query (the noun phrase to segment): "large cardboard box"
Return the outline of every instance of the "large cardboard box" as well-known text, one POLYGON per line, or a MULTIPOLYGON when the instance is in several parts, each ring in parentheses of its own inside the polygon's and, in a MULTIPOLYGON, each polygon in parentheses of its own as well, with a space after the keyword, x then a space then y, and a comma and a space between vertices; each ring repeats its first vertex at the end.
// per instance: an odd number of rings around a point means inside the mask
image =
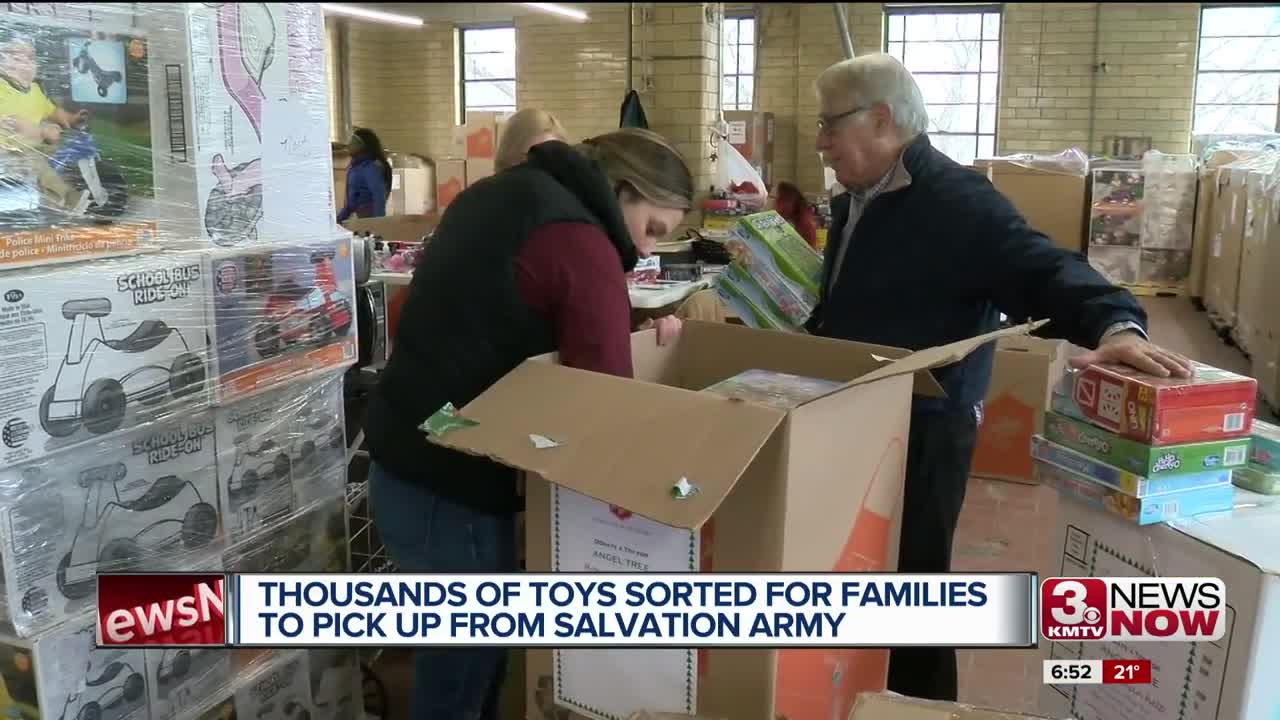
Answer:
POLYGON ((1031 459, 1028 453, 1032 436, 1043 431, 1044 412, 1048 409, 1053 387, 1065 369, 1066 347, 1064 342, 1030 337, 1003 338, 998 344, 990 387, 984 403, 983 422, 979 429, 971 472, 974 476, 1028 483, 1034 482, 1031 459))
POLYGON ((1274 408, 1280 408, 1280 315, 1274 311, 1280 306, 1280 255, 1280 194, 1271 194, 1267 199, 1266 229, 1257 262, 1261 267, 1261 278, 1255 303, 1257 320, 1251 349, 1252 374, 1257 379, 1261 396, 1274 408))
POLYGON ((1220 169, 1224 166, 1255 154, 1249 151, 1215 151, 1202 162, 1199 171, 1198 193, 1195 213, 1192 264, 1189 286, 1190 297, 1203 299, 1206 294, 1206 276, 1208 259, 1217 225, 1217 220, 1214 202, 1218 195, 1218 180, 1220 169))
POLYGON ((343 226, 355 233, 369 233, 379 237, 388 242, 416 243, 421 241, 434 230, 439 220, 438 214, 430 213, 421 215, 409 215, 350 220, 343 226))
POLYGON ((1213 202, 1215 220, 1206 267, 1206 287, 1204 301, 1207 309, 1216 316, 1218 322, 1233 328, 1236 322, 1241 258, 1248 192, 1247 186, 1248 168, 1233 164, 1222 169, 1218 175, 1216 196, 1213 202))
POLYGON ((469 187, 482 180, 493 175, 495 171, 495 165, 493 159, 468 159, 465 164, 465 172, 466 186, 469 187))
POLYGON ((1231 512, 1211 514, 1163 525, 1140 527, 1101 510, 1092 510, 1072 500, 1062 500, 1054 545, 1060 576, 1120 577, 1125 576, 1205 576, 1221 578, 1227 587, 1227 634, 1217 642, 1177 643, 1044 642, 1041 647, 1045 659, 1147 658, 1153 662, 1152 685, 1080 685, 1044 686, 1041 691, 1041 711, 1086 720, 1128 720, 1139 717, 1192 717, 1202 720, 1271 720, 1280 704, 1280 683, 1276 683, 1274 670, 1280 663, 1280 499, 1237 490, 1236 508, 1231 512))
POLYGON ((1263 339, 1258 336, 1263 316, 1272 309, 1262 305, 1263 295, 1264 274, 1270 210, 1272 205, 1266 187, 1272 182, 1270 169, 1250 171, 1246 179, 1247 197, 1242 233, 1240 273, 1235 331, 1235 338, 1239 346, 1248 354, 1263 339))
POLYGON ((984 708, 949 702, 941 702, 905 697, 890 693, 865 693, 859 697, 848 720, 1046 720, 1040 716, 984 708))
POLYGON ((392 174, 392 183, 387 203, 387 215, 419 215, 427 213, 432 209, 434 193, 431 184, 431 172, 425 168, 395 168, 392 174))
MULTIPOLYGON (((633 335, 635 381, 562 367, 551 356, 526 361, 461 411, 477 425, 432 438, 434 442, 527 471, 527 568, 531 571, 582 571, 592 567, 624 567, 591 556, 597 542, 611 544, 652 571, 874 571, 894 568, 912 389, 934 395, 941 391, 927 368, 953 362, 1000 336, 1028 332, 1025 326, 916 353, 800 335, 690 321, 674 345, 658 348, 653 331, 633 335), (837 382, 836 388, 789 410, 697 391, 754 368, 837 382), (533 435, 551 439, 556 446, 539 450, 533 435), (693 486, 693 493, 672 492, 683 479, 693 486)), ((782 715, 795 720, 818 720, 846 714, 859 691, 884 689, 887 650, 664 650, 527 652, 530 718, 564 717, 562 708, 593 707, 623 717, 642 709, 764 720, 782 715), (661 698, 646 689, 661 686, 661 698)))
POLYGON ((1060 170, 1028 165, 1005 159, 981 159, 974 162, 977 169, 986 171, 993 185, 1010 200, 1031 227, 1045 234, 1058 246, 1074 252, 1083 252, 1088 199, 1088 177, 1060 170))
POLYGON ((436 206, 439 212, 443 213, 445 209, 453 200, 467 185, 467 164, 465 160, 459 159, 436 160, 436 175, 435 180, 436 206))
POLYGON ((467 159, 477 159, 494 160, 498 141, 499 119, 505 121, 503 114, 489 111, 474 111, 468 113, 464 124, 453 127, 451 156, 467 159))

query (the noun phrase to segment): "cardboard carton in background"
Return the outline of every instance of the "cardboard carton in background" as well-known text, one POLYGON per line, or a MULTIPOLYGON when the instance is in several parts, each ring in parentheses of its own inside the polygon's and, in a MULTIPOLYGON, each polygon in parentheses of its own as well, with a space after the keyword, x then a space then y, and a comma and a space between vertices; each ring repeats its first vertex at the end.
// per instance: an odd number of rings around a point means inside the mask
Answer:
MULTIPOLYGON (((1236 510, 1143 527, 1065 498, 1061 501, 1053 546, 1057 575, 1108 577, 1218 577, 1227 585, 1227 634, 1217 642, 1175 643, 1042 642, 1041 651, 1045 659, 1147 658, 1153 660, 1153 686, 1041 686, 1040 709, 1053 714, 1103 720, 1130 720, 1134 705, 1150 709, 1148 696, 1176 712, 1181 698, 1189 698, 1188 716, 1209 720, 1268 720, 1280 705, 1280 685, 1275 682, 1274 668, 1280 667, 1280 499, 1236 489, 1236 510)), ((1164 715, 1151 710, 1152 718, 1164 715)))
POLYGON ((1048 408, 1053 387, 1065 370, 1068 349, 1064 342, 1030 337, 1009 337, 998 342, 990 387, 984 402, 983 422, 979 429, 971 472, 973 476, 1027 483, 1035 483, 1029 451, 1032 435, 1043 431, 1044 413, 1048 408))
POLYGON ((433 208, 434 187, 432 181, 432 172, 427 168, 395 168, 392 173, 392 182, 387 202, 386 215, 420 215, 430 212, 433 208))
POLYGON ((435 182, 436 206, 441 213, 467 186, 467 168, 466 161, 461 159, 445 159, 435 161, 435 182))
POLYGON ((485 178, 492 176, 495 171, 495 164, 493 159, 469 159, 465 161, 466 184, 467 188, 485 178))
POLYGON ((1048 720, 1042 716, 988 709, 955 703, 924 700, 887 693, 867 693, 859 697, 849 720, 1048 720))
POLYGON ((1217 227, 1217 211, 1215 201, 1219 194, 1219 175, 1222 167, 1236 161, 1257 154, 1252 152, 1223 150, 1214 152, 1200 165, 1198 193, 1195 214, 1192 265, 1189 287, 1191 297, 1203 299, 1206 295, 1207 271, 1208 260, 1217 227))
POLYGON ((1247 168, 1228 166, 1219 171, 1216 196, 1213 201, 1213 216, 1215 220, 1206 265, 1206 284, 1204 302, 1207 309, 1216 316, 1218 321, 1229 327, 1234 327, 1236 317, 1245 215, 1247 200, 1247 168))
MULTIPOLYGON (((431 441, 541 475, 527 476, 526 517, 527 569, 540 572, 552 569, 552 506, 557 495, 568 489, 603 508, 621 508, 698 538, 701 571, 877 571, 895 567, 911 395, 942 392, 927 368, 954 362, 993 338, 1027 332, 1027 326, 911 354, 901 350, 691 320, 674 346, 657 347, 652 331, 634 335, 635 380, 573 370, 544 357, 525 362, 461 411, 477 424, 431 441), (749 369, 765 369, 845 383, 836 390, 787 411, 697 391, 749 369), (682 501, 671 498, 672 485, 683 477, 700 490, 682 501), (560 446, 540 451, 530 440, 531 433, 554 439, 560 446), (635 443, 636 417, 645 417, 645 443, 635 443)), ((887 650, 728 650, 699 651, 696 713, 737 718, 815 720, 846 715, 859 691, 883 689, 887 670, 887 650)), ((530 718, 566 717, 556 706, 552 651, 527 651, 530 718)), ((688 710, 647 706, 656 711, 688 710)))
POLYGON ((1088 177, 1001 159, 979 159, 974 164, 979 171, 986 170, 989 178, 998 191, 1005 195, 1033 228, 1045 234, 1058 246, 1074 252, 1082 252, 1084 247, 1085 226, 1088 213, 1087 200, 1088 177))

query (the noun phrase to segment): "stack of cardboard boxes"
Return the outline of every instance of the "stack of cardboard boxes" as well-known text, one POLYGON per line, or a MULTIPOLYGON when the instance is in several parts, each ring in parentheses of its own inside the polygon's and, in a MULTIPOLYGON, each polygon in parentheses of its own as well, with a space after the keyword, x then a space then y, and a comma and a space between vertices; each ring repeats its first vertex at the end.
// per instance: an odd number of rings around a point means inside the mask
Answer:
POLYGON ((454 128, 450 150, 445 158, 435 160, 435 181, 436 209, 441 213, 462 190, 479 181, 494 174, 494 163, 499 140, 504 124, 511 114, 485 111, 475 111, 467 114, 465 123, 454 128))
POLYGON ((776 180, 773 176, 774 149, 775 141, 775 119, 773 113, 749 111, 724 111, 729 142, 760 175, 768 187, 759 189, 765 191, 773 186, 776 180))
POLYGON ((976 160, 975 168, 986 176, 996 189, 1006 196, 1032 227, 1048 236, 1057 246, 1075 252, 1083 252, 1083 231, 1088 197, 1087 184, 1087 157, 1069 151, 1058 156, 1044 157, 1032 156, 976 160))
POLYGON ((1055 392, 1044 435, 1037 437, 1033 446, 1037 477, 1068 495, 1142 525, 1173 520, 1185 516, 1231 509, 1233 496, 1231 469, 1244 466, 1248 460, 1249 438, 1256 400, 1256 383, 1252 379, 1201 365, 1191 380, 1152 378, 1123 367, 1096 365, 1066 376, 1055 392))

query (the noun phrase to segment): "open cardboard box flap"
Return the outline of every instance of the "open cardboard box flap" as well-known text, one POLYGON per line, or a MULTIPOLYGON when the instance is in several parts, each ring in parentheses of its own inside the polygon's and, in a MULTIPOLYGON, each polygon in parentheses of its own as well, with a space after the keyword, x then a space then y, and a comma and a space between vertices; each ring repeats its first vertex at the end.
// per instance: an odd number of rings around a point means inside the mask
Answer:
MULTIPOLYGON (((550 482, 675 527, 695 529, 709 519, 787 416, 784 410, 686 389, 573 369, 557 364, 553 355, 527 360, 462 409, 459 414, 477 424, 428 438, 434 443, 537 475, 550 482), (677 500, 673 488, 684 479, 696 492, 677 500), (543 437, 555 446, 538 446, 543 437)), ((702 388, 753 367, 844 381, 830 396, 851 387, 902 374, 916 374, 915 391, 935 395, 943 393, 928 369, 957 361, 981 345, 1000 337, 1028 332, 1038 324, 1025 325, 910 354, 900 350, 710 323, 688 322, 676 349, 660 349, 657 353, 683 353, 688 356, 683 378, 685 386, 702 388), (885 355, 903 355, 886 362, 885 355)), ((648 358, 656 344, 651 331, 633 337, 633 347, 651 349, 637 356, 637 367, 661 364, 648 358)))
POLYGON ((848 720, 1048 720, 1039 716, 981 708, 957 703, 925 700, 901 696, 890 692, 862 693, 857 698, 848 720))

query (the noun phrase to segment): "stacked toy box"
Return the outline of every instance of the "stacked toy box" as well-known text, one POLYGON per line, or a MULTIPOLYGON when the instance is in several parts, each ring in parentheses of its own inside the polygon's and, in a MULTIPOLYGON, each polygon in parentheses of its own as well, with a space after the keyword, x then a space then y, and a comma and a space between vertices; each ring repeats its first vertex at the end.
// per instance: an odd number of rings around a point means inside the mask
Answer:
POLYGON ((98 573, 164 571, 343 571, 348 565, 342 373, 356 356, 352 239, 333 222, 322 18, 315 4, 239 3, 133 4, 22 4, 0 6, 0 159, 0 679, 0 714, 79 718, 186 718, 229 707, 245 717, 357 718, 362 714, 358 665, 351 651, 245 652, 216 648, 97 648, 95 600, 98 573))
POLYGON ((1142 525, 1215 511, 1230 510, 1233 497, 1232 470, 1244 467, 1249 460, 1250 434, 1256 402, 1255 380, 1199 364, 1192 379, 1155 378, 1120 366, 1096 365, 1066 375, 1055 389, 1043 436, 1034 437, 1032 450, 1038 478, 1067 495, 1142 525))
POLYGON ((1233 473, 1233 480, 1237 486, 1265 495, 1280 495, 1280 427, 1255 419, 1251 435, 1251 447, 1249 463, 1244 467, 1236 469, 1233 473))
POLYGON ((774 210, 747 216, 738 220, 731 238, 725 243, 734 259, 724 270, 717 282, 718 293, 728 308, 751 327, 799 331, 816 306, 823 260, 821 255, 807 244, 787 221, 774 210))

